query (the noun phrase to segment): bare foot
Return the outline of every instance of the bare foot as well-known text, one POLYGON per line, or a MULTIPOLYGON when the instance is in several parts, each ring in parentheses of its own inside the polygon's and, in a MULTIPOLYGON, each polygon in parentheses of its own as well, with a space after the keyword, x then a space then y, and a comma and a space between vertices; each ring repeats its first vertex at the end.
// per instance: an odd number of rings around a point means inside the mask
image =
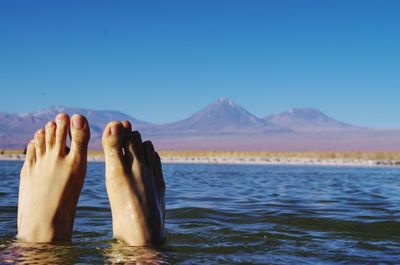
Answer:
POLYGON ((141 246, 162 243, 165 239, 164 229, 165 211, 165 187, 159 155, 154 151, 154 147, 150 141, 142 142, 140 134, 136 131, 132 132, 131 124, 127 121, 121 122, 112 122, 107 125, 104 131, 102 141, 105 154, 106 170, 106 186, 110 202, 112 212, 113 230, 114 237, 121 240, 128 245, 137 246, 141 246))
POLYGON ((76 207, 86 173, 87 157, 87 146, 90 136, 89 127, 85 118, 75 114, 70 121, 68 115, 61 113, 56 116, 56 122, 49 121, 44 129, 38 130, 35 134, 34 139, 29 143, 24 164, 21 170, 18 207, 18 234, 16 238, 30 242, 70 241, 74 222, 76 207), (71 144, 70 152, 66 146, 66 138, 70 126, 71 144))

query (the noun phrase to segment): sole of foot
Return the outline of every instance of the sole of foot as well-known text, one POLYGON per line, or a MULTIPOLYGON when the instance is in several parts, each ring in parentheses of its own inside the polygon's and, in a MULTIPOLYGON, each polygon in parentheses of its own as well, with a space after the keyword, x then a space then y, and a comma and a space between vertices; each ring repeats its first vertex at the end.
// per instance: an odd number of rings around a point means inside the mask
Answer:
POLYGON ((105 128, 102 139, 103 148, 105 153, 106 185, 112 212, 112 220, 114 237, 131 246, 142 246, 159 244, 165 241, 164 225, 165 217, 165 187, 160 158, 150 141, 143 142, 138 131, 132 131, 132 125, 127 121, 122 122, 110 122, 105 128))
POLYGON ((44 128, 37 131, 28 145, 25 161, 21 170, 18 206, 18 239, 29 242, 39 242, 70 241, 74 222, 77 203, 85 179, 87 163, 87 149, 90 133, 88 122, 83 116, 73 115, 71 119, 66 113, 61 113, 56 116, 55 121, 49 121, 44 128), (70 149, 66 147, 66 139, 69 131, 71 141, 70 149))

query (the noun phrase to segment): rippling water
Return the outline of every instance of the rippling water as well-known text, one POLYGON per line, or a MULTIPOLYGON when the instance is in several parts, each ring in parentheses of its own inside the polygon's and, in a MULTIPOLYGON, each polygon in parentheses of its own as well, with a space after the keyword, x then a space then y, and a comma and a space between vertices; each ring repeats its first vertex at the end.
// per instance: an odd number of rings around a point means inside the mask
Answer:
POLYGON ((104 164, 90 162, 84 187, 79 202, 72 244, 23 244, 15 241, 18 181, 20 162, 0 161, 0 261, 19 261, 29 263, 106 263, 197 264, 207 263, 216 264, 291 264, 295 263, 310 264, 322 263, 327 264, 343 263, 354 264, 400 264, 400 168, 369 168, 290 166, 193 165, 164 165, 164 172, 167 184, 167 222, 168 244, 158 248, 144 248, 124 247, 112 239, 111 215, 104 183, 104 164))

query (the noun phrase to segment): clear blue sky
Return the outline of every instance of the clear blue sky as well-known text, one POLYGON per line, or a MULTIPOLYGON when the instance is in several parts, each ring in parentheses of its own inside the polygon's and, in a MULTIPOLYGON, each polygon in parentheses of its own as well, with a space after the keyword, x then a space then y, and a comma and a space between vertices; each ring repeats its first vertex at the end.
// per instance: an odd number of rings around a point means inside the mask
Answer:
POLYGON ((0 112, 26 112, 58 104, 77 107, 120 110, 137 118, 153 122, 169 122, 184 118, 220 97, 229 97, 256 115, 263 116, 292 107, 315 107, 338 119, 357 124, 381 127, 400 127, 400 1, 332 0, 255 1, 251 0, 136 1, 34 1, 0 0, 0 112))

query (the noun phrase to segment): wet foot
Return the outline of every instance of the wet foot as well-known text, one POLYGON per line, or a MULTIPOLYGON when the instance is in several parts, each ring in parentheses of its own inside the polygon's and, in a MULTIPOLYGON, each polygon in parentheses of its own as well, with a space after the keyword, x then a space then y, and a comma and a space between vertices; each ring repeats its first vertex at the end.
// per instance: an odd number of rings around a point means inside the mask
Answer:
POLYGON ((110 202, 112 213, 113 233, 115 238, 122 240, 124 243, 133 246, 142 246, 162 243, 165 239, 164 229, 165 209, 165 187, 159 155, 154 151, 154 147, 150 141, 142 142, 140 134, 136 131, 132 132, 131 124, 126 121, 121 122, 112 122, 107 125, 104 131, 102 141, 105 154, 106 174, 106 186, 110 202))
POLYGON ((89 127, 85 118, 79 115, 75 115, 70 119, 65 113, 59 113, 54 121, 47 122, 45 129, 41 129, 36 132, 33 140, 29 143, 24 164, 21 170, 18 206, 18 233, 17 238, 24 241, 35 242, 70 241, 74 222, 76 207, 86 173, 87 157, 87 146, 90 136, 89 127), (70 130, 71 142, 70 151, 66 146, 66 138, 70 130))

